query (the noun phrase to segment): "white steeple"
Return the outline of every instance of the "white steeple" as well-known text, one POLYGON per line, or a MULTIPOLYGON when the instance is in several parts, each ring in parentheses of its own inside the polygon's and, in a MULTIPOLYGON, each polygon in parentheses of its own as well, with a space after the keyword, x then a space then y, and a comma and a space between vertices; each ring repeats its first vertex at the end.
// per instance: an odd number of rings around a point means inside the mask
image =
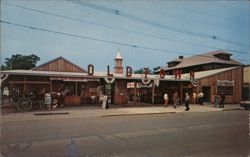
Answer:
POLYGON ((120 53, 120 50, 118 48, 117 54, 115 58, 116 59, 122 59, 122 57, 120 53))

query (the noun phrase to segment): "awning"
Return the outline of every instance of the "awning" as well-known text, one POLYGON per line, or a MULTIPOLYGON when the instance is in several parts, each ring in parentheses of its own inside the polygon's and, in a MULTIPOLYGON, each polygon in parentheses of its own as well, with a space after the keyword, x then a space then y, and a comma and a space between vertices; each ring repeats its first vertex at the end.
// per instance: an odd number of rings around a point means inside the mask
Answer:
POLYGON ((92 78, 77 78, 63 77, 50 77, 50 80, 59 80, 67 82, 89 82, 100 81, 100 79, 92 78))

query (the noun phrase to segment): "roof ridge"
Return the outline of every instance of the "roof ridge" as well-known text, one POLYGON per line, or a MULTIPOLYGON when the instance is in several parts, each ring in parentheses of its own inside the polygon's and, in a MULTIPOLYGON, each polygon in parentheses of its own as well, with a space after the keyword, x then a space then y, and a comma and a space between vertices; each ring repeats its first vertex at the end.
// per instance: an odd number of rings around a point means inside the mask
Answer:
POLYGON ((65 58, 61 56, 57 57, 51 60, 37 66, 29 70, 35 70, 47 64, 49 64, 59 59, 62 59, 67 62, 75 66, 80 69, 84 72, 88 72, 87 71, 74 63, 65 58))

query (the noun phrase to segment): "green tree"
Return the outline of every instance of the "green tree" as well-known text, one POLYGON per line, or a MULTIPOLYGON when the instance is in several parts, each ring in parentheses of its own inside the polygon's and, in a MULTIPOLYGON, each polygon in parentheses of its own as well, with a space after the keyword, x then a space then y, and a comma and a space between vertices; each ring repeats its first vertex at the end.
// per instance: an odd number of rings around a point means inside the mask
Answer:
MULTIPOLYGON (((135 74, 144 74, 144 68, 140 68, 140 69, 134 71, 135 74)), ((153 71, 149 69, 148 74, 152 74, 153 72, 153 71)))
POLYGON ((12 55, 11 58, 5 58, 5 65, 2 65, 1 68, 3 70, 12 70, 19 69, 28 70, 35 67, 37 62, 41 59, 37 56, 33 54, 29 55, 25 55, 17 54, 16 55, 12 55))
POLYGON ((154 72, 162 67, 160 66, 155 66, 157 67, 153 67, 153 72, 154 72))

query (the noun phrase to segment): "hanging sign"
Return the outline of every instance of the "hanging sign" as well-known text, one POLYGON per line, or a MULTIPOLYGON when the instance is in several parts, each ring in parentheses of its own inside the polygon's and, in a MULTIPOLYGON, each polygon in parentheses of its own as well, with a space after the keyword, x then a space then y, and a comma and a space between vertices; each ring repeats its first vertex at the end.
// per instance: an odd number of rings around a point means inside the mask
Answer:
POLYGON ((224 80, 217 80, 216 85, 219 86, 234 86, 234 81, 224 80))
POLYGON ((142 83, 145 85, 147 85, 152 81, 146 78, 142 78, 142 83))
POLYGON ((195 88, 197 85, 197 81, 193 79, 190 80, 190 81, 195 88))
POLYGON ((109 78, 104 78, 106 82, 107 83, 112 84, 115 80, 115 78, 111 77, 107 77, 109 78))

